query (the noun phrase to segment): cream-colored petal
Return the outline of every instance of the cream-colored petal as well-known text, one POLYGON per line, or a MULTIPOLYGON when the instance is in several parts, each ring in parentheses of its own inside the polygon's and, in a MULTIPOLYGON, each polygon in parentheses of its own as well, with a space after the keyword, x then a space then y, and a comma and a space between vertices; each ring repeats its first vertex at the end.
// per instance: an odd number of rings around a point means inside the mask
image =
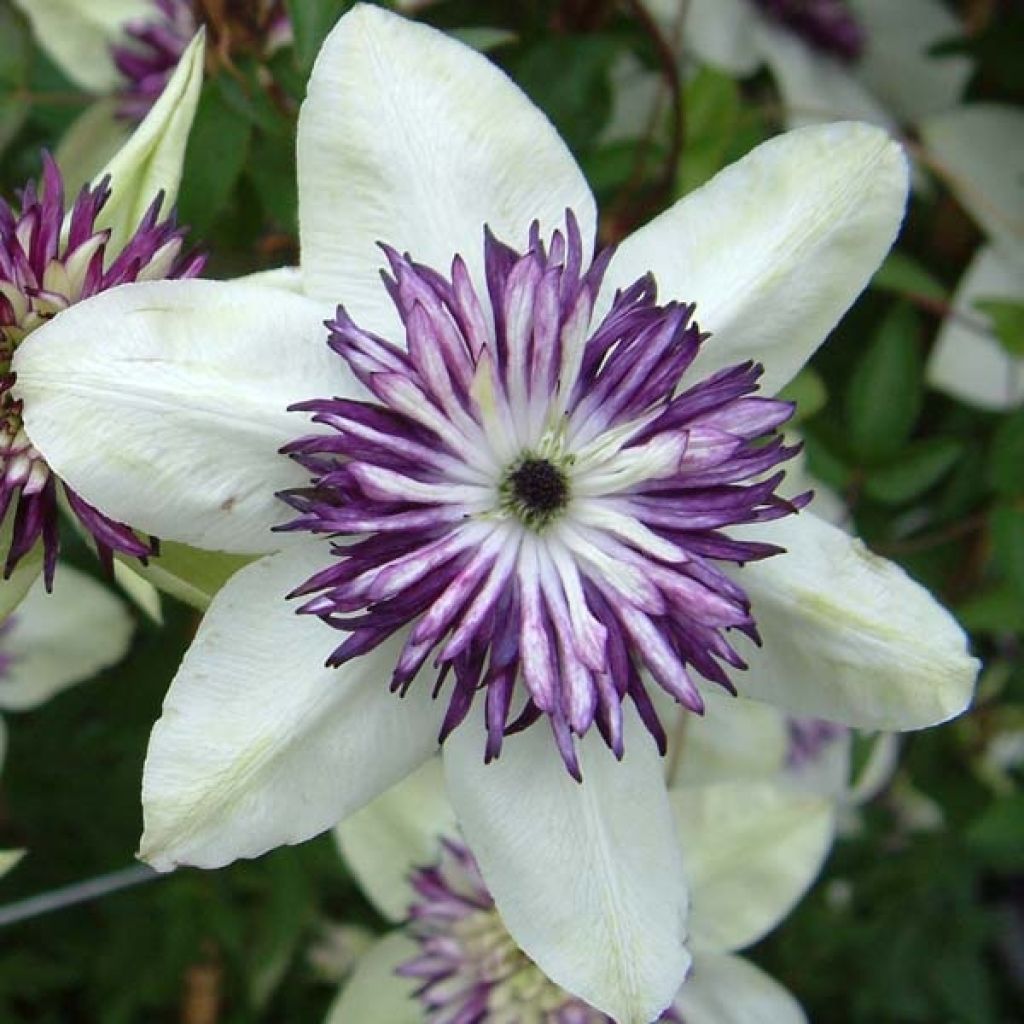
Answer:
POLYGON ((985 246, 978 251, 960 281, 953 298, 953 312, 943 321, 927 366, 927 379, 933 387, 961 400, 988 410, 1001 411, 1012 409, 1024 402, 1024 359, 1007 351, 992 332, 990 317, 974 305, 977 300, 993 299, 1019 303, 1024 300, 1024 250, 1019 264, 993 246, 985 246))
POLYGON ((849 0, 849 6, 866 31, 866 47, 856 66, 857 74, 896 117, 910 124, 925 116, 948 109, 961 97, 972 71, 972 62, 968 57, 954 55, 930 56, 928 51, 939 43, 954 40, 963 34, 963 25, 941 0, 849 0))
POLYGON ((661 759, 634 714, 626 714, 626 757, 619 763, 593 731, 578 744, 583 784, 571 779, 543 722, 507 739, 498 760, 483 766, 482 724, 474 717, 450 736, 442 749, 447 787, 461 827, 511 936, 554 982, 624 1024, 648 1024, 671 1001, 691 960, 685 946, 687 893, 672 814, 665 791, 661 759))
POLYGON ((686 1024, 808 1024, 807 1017, 794 997, 776 981, 753 964, 737 956, 697 953, 692 974, 680 992, 674 1004, 686 1024))
POLYGON ((124 145, 96 177, 98 181, 109 175, 112 194, 97 219, 97 226, 111 229, 110 245, 114 252, 124 246, 157 196, 163 194, 162 213, 167 216, 176 201, 188 138, 194 117, 202 82, 205 47, 205 32, 201 29, 183 54, 174 72, 157 101, 124 145))
POLYGON ((802 366, 862 290, 892 244, 901 223, 907 194, 907 164, 901 149, 880 130, 863 124, 834 124, 794 131, 766 142, 625 240, 610 265, 598 306, 607 310, 613 293, 652 270, 658 282, 660 300, 696 301, 696 321, 711 334, 686 378, 692 383, 724 367, 752 358, 766 366, 762 387, 769 395, 780 389, 802 366))
POLYGON ((53 469, 85 499, 109 515, 159 537, 213 550, 256 553, 282 548, 289 535, 271 533, 271 528, 294 517, 275 492, 308 483, 308 473, 278 451, 282 445, 313 430, 307 415, 287 411, 290 404, 307 399, 361 393, 342 360, 327 347, 323 306, 283 290, 201 280, 152 282, 125 286, 72 306, 29 335, 13 359, 27 432, 53 469))
POLYGON ((545 234, 564 222, 566 208, 575 210, 588 250, 594 237, 596 213, 585 179, 553 126, 519 89, 483 55, 437 31, 362 3, 344 16, 324 43, 313 70, 298 126, 299 210, 302 266, 307 294, 344 304, 359 325, 382 332, 394 331, 397 321, 378 274, 383 261, 379 241, 410 251, 415 259, 446 273, 455 254, 460 252, 481 283, 484 224, 510 245, 524 247, 531 222, 537 218, 545 234))
POLYGON ((35 708, 66 688, 88 680, 123 657, 129 646, 135 624, 124 603, 106 588, 84 573, 62 563, 57 571, 52 594, 47 594, 39 578, 10 621, 5 634, 0 640, 0 650, 11 662, 0 680, 0 710, 23 711, 35 708))
POLYGON ((424 1007, 414 998, 416 981, 402 978, 395 973, 397 968, 417 955, 419 947, 402 932, 394 932, 378 942, 360 958, 353 974, 330 1007, 325 1024, 423 1024, 424 1007))
POLYGON ((758 648, 741 636, 735 643, 749 663, 749 670, 731 676, 742 694, 776 704, 794 715, 820 718, 861 728, 899 731, 937 724, 963 712, 972 697, 979 663, 968 655, 965 635, 955 620, 930 594, 895 564, 871 553, 861 542, 806 512, 764 525, 734 532, 781 545, 787 552, 729 572, 747 591, 764 646, 758 648))
POLYGON ((142 795, 145 827, 140 856, 162 871, 183 863, 215 868, 241 857, 254 857, 277 846, 301 842, 329 828, 394 785, 435 751, 441 716, 430 695, 431 687, 420 679, 403 700, 389 692, 388 683, 402 640, 393 640, 336 670, 323 665, 340 636, 315 617, 298 615, 285 594, 331 562, 328 541, 311 541, 260 561, 237 573, 215 598, 166 696, 161 717, 152 733, 144 769, 142 795))
POLYGON ((0 851, 0 877, 11 871, 21 860, 27 851, 23 849, 5 849, 0 851))
POLYGON ((110 53, 110 45, 124 41, 124 26, 126 22, 145 18, 154 12, 150 0, 13 0, 14 5, 28 17, 36 41, 72 81, 86 90, 99 93, 113 90, 122 80, 110 53))
POLYGON ((647 0, 647 5, 658 18, 676 44, 702 61, 738 76, 745 76, 753 73, 763 63, 757 43, 757 24, 759 18, 749 0, 647 0))
POLYGON ((1004 104, 988 103, 972 103, 938 114, 923 121, 919 129, 931 166, 953 190, 962 204, 989 238, 1011 254, 1024 252, 1024 109, 1004 104))
POLYGON ((385 916, 397 922, 405 918, 414 896, 408 877, 412 869, 437 862, 440 838, 457 836, 455 814, 446 796, 440 758, 432 758, 416 771, 337 826, 335 837, 349 867, 364 892, 385 916))
POLYGON ((743 781, 671 789, 670 796, 677 817, 686 875, 691 894, 690 933, 694 949, 726 953, 752 944, 773 929, 793 908, 818 875, 833 838, 835 819, 832 801, 824 797, 792 790, 779 783, 743 781))

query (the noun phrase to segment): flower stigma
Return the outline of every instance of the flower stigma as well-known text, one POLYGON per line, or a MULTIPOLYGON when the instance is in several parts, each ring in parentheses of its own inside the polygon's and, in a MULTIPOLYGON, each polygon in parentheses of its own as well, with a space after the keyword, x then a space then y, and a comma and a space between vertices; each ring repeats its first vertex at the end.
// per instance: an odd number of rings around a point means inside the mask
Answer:
POLYGON ((719 566, 765 558, 781 548, 728 535, 726 527, 775 519, 797 511, 810 496, 788 501, 776 493, 783 476, 777 467, 796 453, 777 433, 793 406, 754 395, 762 369, 749 361, 694 380, 688 372, 708 338, 694 320, 694 304, 659 303, 651 274, 615 293, 599 323, 592 320, 610 250, 588 265, 573 213, 545 245, 535 223, 526 252, 517 252, 484 230, 484 298, 460 255, 445 276, 386 246, 385 286, 405 328, 404 345, 365 331, 339 306, 327 341, 367 391, 366 400, 314 399, 294 406, 325 428, 282 449, 310 473, 311 485, 280 494, 299 516, 280 528, 333 536, 333 563, 292 592, 307 599, 297 608, 348 634, 327 661, 336 667, 375 648, 394 633, 405 636, 390 687, 404 695, 433 660, 435 693, 450 685, 441 741, 465 720, 478 694, 484 698, 485 761, 499 755, 504 738, 546 717, 567 770, 580 779, 575 740, 595 727, 618 758, 623 754, 623 704, 631 703, 663 752, 667 739, 649 690, 655 686, 695 714, 704 710, 696 675, 735 693, 726 670, 746 667, 727 635, 734 630, 759 640, 746 593, 719 566))

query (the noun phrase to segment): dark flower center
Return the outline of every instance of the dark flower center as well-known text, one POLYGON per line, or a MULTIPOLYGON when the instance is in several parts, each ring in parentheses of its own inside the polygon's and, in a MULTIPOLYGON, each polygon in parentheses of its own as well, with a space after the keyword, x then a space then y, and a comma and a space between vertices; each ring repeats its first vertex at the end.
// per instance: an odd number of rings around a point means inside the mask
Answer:
POLYGON ((507 479, 508 492, 514 506, 518 506, 528 519, 545 521, 568 504, 569 494, 568 482, 562 471, 546 459, 529 456, 521 461, 507 479))

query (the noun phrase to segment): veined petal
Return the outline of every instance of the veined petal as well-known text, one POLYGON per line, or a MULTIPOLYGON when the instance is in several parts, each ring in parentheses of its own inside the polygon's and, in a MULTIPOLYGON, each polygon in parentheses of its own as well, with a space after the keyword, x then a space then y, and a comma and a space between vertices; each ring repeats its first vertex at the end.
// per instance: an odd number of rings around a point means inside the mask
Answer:
POLYGON ((783 386, 802 366, 862 290, 892 244, 902 219, 908 188, 907 162, 901 150, 882 130, 853 122, 799 129, 766 142, 625 240, 609 266, 595 318, 608 311, 613 292, 652 270, 658 282, 660 300, 695 301, 699 327, 712 333, 688 372, 687 379, 695 381, 750 358, 765 364, 762 393, 770 395, 783 386))
POLYGON ((542 235, 561 225, 567 207, 578 217, 587 252, 592 248, 596 218, 593 198, 570 153, 546 118, 500 70, 478 53, 439 32, 371 6, 359 5, 341 19, 322 47, 313 71, 297 128, 301 256, 307 294, 343 302, 356 321, 371 331, 391 333, 398 323, 377 274, 383 260, 376 243, 383 241, 433 267, 448 267, 456 251, 466 257, 477 285, 482 285, 481 241, 484 224, 510 245, 525 246, 531 221, 539 219, 542 235))
POLYGON ((284 541, 269 528, 287 519, 287 508, 275 497, 275 491, 307 484, 308 474, 277 450, 307 426, 300 414, 287 412, 288 405, 322 392, 353 396, 359 387, 326 346, 322 306, 282 290, 200 280, 143 283, 115 289, 69 308, 32 333, 16 352, 14 364, 27 432, 53 469, 85 499, 109 515, 159 537, 212 549, 254 553, 276 550, 284 541))
POLYGON ((140 856, 161 871, 183 863, 215 868, 240 857, 254 857, 278 845, 299 843, 327 829, 378 796, 427 759, 436 748, 441 715, 431 699, 429 685, 413 685, 407 698, 397 698, 386 685, 404 639, 399 637, 335 670, 324 667, 333 635, 318 619, 298 614, 284 596, 329 559, 328 542, 313 541, 254 563, 234 576, 215 598, 170 688, 150 741, 143 776, 144 831, 140 856))
POLYGON ((385 916, 394 921, 400 921, 406 916, 414 896, 409 880, 412 869, 433 863, 437 858, 441 838, 457 836, 455 814, 446 796, 440 758, 431 758, 423 766, 336 827, 335 837, 348 865, 365 893, 385 916))
POLYGON ((109 175, 113 193, 97 219, 98 227, 111 229, 110 247, 116 252, 129 238, 159 193, 163 194, 162 212, 166 216, 176 201, 188 138, 195 112, 202 80, 206 33, 201 29, 182 56, 176 69, 159 98, 125 144, 100 173, 97 180, 109 175))
POLYGON ((991 331, 991 318, 973 304, 977 300, 990 299, 1018 302, 1024 293, 1024 249, 1020 266, 994 246, 985 246, 978 251, 959 283, 953 298, 953 314, 947 317, 940 328, 927 368, 927 376, 932 386, 959 399, 986 409, 1001 411, 1011 409, 1024 402, 1024 359, 1014 356, 1003 347, 991 331))
POLYGON ((968 57, 953 55, 931 56, 928 51, 936 45, 960 37, 964 28, 956 16, 939 0, 848 0, 849 5, 865 30, 866 46, 857 64, 857 74, 895 115, 904 121, 913 122, 925 116, 949 109, 961 96, 971 74, 973 62, 968 57))
POLYGON ((329 1009, 325 1024, 421 1024, 423 1017, 423 1005, 413 997, 418 981, 399 976, 396 972, 398 967, 414 958, 420 950, 416 943, 401 932, 395 932, 380 940, 361 956, 353 973, 329 1009))
POLYGON ((921 136, 935 167, 953 190, 962 204, 986 234, 1010 253, 1020 252, 1024 244, 1024 110, 1014 106, 992 103, 971 103, 933 116, 923 121, 920 127, 921 136))
POLYGON ((961 713, 971 700, 979 663, 967 654, 966 637, 954 618, 924 589, 895 564, 871 553, 861 542, 806 512, 770 523, 770 532, 759 525, 736 530, 745 539, 770 539, 788 552, 728 572, 743 586, 752 601, 753 615, 764 642, 760 650, 741 636, 735 643, 749 663, 749 671, 732 677, 743 696, 769 701, 792 713, 868 729, 903 730, 931 726, 961 713))
POLYGON ((695 949, 714 952, 729 952, 752 944, 776 926, 793 908, 817 876, 833 839, 835 814, 833 802, 822 796, 789 790, 776 783, 744 780, 672 789, 669 794, 677 817, 687 880, 691 891, 690 936, 695 949))
POLYGON ((113 90, 122 79, 109 52, 111 44, 122 39, 124 22, 146 17, 152 10, 149 0, 17 0, 13 0, 15 6, 29 19, 35 39, 66 75, 83 89, 98 93, 113 90))
POLYGON ((663 767, 652 743, 630 711, 626 716, 626 756, 620 763, 592 732, 578 742, 583 784, 571 780, 550 737, 536 727, 508 739, 498 760, 481 769, 479 734, 469 727, 456 730, 445 743, 443 757, 448 790, 463 831, 511 936, 554 982, 624 1024, 647 1024, 672 1000, 691 959, 684 946, 687 896, 678 844, 662 778, 663 767))
POLYGON ((695 958, 693 972, 675 1000, 674 1006, 686 1024, 807 1024, 807 1018, 799 1004, 790 993, 761 969, 740 957, 701 952, 695 958))
POLYGON ((54 585, 53 593, 48 595, 39 579, 18 609, 3 643, 4 654, 12 658, 9 668, 0 680, 0 710, 22 711, 34 708, 69 686, 89 680, 103 669, 117 662, 126 653, 135 624, 123 602, 92 578, 68 565, 62 565, 54 585))

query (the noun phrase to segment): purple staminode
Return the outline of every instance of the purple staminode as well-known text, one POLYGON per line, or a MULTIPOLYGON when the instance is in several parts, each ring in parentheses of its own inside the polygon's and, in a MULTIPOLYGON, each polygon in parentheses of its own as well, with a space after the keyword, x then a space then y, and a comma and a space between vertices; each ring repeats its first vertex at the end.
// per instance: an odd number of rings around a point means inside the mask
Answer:
POLYGON ((767 16, 789 28, 815 48, 848 62, 854 62, 862 55, 866 41, 863 27, 843 0, 753 0, 767 16))
POLYGON ((383 279, 405 327, 405 347, 361 330, 340 306, 328 342, 367 389, 367 402, 328 397, 298 404, 328 431, 299 439, 284 449, 312 475, 312 486, 281 495, 300 515, 283 528, 335 536, 334 561, 291 595, 315 595, 298 609, 349 633, 327 662, 339 666, 403 630, 404 646, 392 676, 391 688, 404 694, 432 655, 437 689, 452 683, 440 739, 465 720, 477 693, 485 690, 486 760, 498 755, 504 737, 547 715, 568 770, 580 778, 574 740, 595 726, 618 757, 623 753, 623 703, 629 698, 663 750, 666 736, 647 690, 652 680, 680 704, 699 713, 704 705, 691 671, 733 691, 724 666, 746 667, 724 634, 732 628, 758 639, 747 597, 715 562, 743 563, 779 552, 776 546, 734 539, 723 528, 779 518, 802 506, 775 494, 784 474, 772 471, 795 452, 775 432, 793 411, 788 403, 753 396, 762 368, 748 361, 689 384, 685 375, 707 338, 693 321, 694 306, 673 302, 659 307, 650 274, 618 294, 596 328, 590 322, 608 251, 586 268, 578 226, 569 212, 566 233, 556 232, 546 248, 534 226, 528 251, 522 255, 485 233, 486 300, 482 300, 461 257, 454 257, 450 279, 384 246, 392 273, 383 279))
POLYGON ((109 230, 97 228, 97 220, 111 193, 107 182, 84 187, 70 211, 65 214, 63 181, 56 165, 46 153, 40 189, 30 182, 20 194, 20 212, 0 199, 0 522, 13 510, 13 532, 2 571, 7 578, 21 559, 41 541, 44 549, 44 576, 47 588, 51 587, 58 554, 58 504, 62 496, 69 510, 94 539, 101 558, 108 565, 115 551, 144 559, 155 552, 155 542, 140 539, 129 526, 109 519, 55 477, 24 431, 21 402, 11 394, 16 377, 10 368, 15 349, 27 334, 74 303, 126 282, 195 276, 201 271, 205 258, 194 254, 182 257, 184 231, 176 227, 173 218, 159 219, 162 196, 157 197, 144 215, 133 236, 119 253, 108 252, 109 230))
MULTIPOLYGON (((416 898, 409 911, 407 931, 420 947, 419 954, 399 967, 396 973, 417 983, 414 995, 423 1006, 425 1024, 487 1024, 492 1021, 534 1021, 546 1024, 614 1024, 611 1018, 561 989, 540 971, 508 934, 471 853, 462 844, 443 839, 438 864, 413 871, 410 879, 416 898)), ((658 1020, 664 1024, 683 1024, 671 1007, 658 1020)))
POLYGON ((817 761, 827 747, 848 733, 849 729, 845 726, 821 719, 813 718, 790 718, 787 722, 788 743, 786 761, 789 768, 798 769, 817 761))

